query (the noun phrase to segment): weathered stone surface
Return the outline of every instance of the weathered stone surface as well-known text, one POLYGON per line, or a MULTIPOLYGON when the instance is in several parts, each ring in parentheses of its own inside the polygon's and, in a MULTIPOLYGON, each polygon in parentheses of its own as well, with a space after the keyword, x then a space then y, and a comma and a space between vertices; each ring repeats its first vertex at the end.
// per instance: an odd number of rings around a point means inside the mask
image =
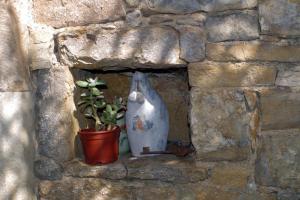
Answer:
MULTIPOLYGON (((148 73, 152 85, 158 92, 162 97, 166 104, 169 112, 170 129, 168 137, 169 140, 175 141, 179 140, 187 143, 191 140, 189 138, 188 117, 188 113, 189 91, 187 80, 187 75, 185 71, 178 70, 178 72, 170 73, 148 73)), ((130 88, 131 78, 132 74, 112 73, 105 73, 103 74, 98 74, 98 77, 106 81, 108 88, 107 90, 104 90, 106 98, 110 101, 116 96, 119 96, 127 99, 130 88)), ((88 77, 93 76, 92 73, 88 73, 85 71, 75 69, 74 72, 75 79, 83 79, 88 77)), ((80 113, 76 113, 76 117, 79 121, 81 127, 86 127, 86 121, 80 113)), ((75 92, 75 101, 78 102, 78 96, 75 92)))
POLYGON ((157 180, 165 182, 184 183, 190 183, 197 182, 205 180, 208 176, 208 169, 197 165, 197 162, 190 160, 177 158, 174 156, 156 156, 158 157, 142 158, 129 160, 125 162, 126 167, 128 171, 127 178, 131 179, 130 178, 146 180, 157 180))
POLYGON ((232 40, 250 40, 259 38, 258 26, 257 13, 256 11, 246 11, 242 12, 235 12, 227 14, 221 15, 216 15, 208 17, 206 23, 205 27, 208 34, 208 41, 212 42, 216 42, 232 40))
POLYGON ((188 65, 189 77, 189 82, 191 86, 198 87, 208 88, 219 87, 231 87, 254 86, 263 86, 274 85, 277 72, 276 66, 271 64, 257 63, 235 63, 213 62, 206 61, 204 62, 192 63, 188 65))
POLYGON ((17 22, 11 11, 6 7, 7 5, 2 2, 0 5, 0 31, 1 35, 0 52, 0 92, 8 91, 9 92, 29 91, 30 89, 29 70, 23 53, 21 50, 21 44, 19 38, 18 26, 16 26, 17 22))
POLYGON ((65 200, 74 199, 74 200, 97 199, 135 199, 150 200, 154 199, 161 200, 178 200, 176 199, 200 200, 273 200, 277 199, 272 194, 253 192, 244 192, 226 189, 221 187, 217 187, 205 184, 199 183, 180 184, 168 183, 157 181, 151 181, 147 180, 141 181, 129 180, 125 181, 121 180, 115 181, 110 181, 101 179, 83 178, 78 179, 70 178, 64 178, 63 180, 50 182, 51 181, 42 181, 39 185, 39 194, 41 198, 50 200, 54 199, 65 200))
POLYGON ((53 160, 45 157, 35 161, 34 164, 34 170, 35 176, 42 180, 58 180, 62 178, 62 176, 63 168, 53 160))
POLYGON ((300 66, 295 66, 291 67, 287 67, 283 69, 280 69, 277 76, 276 81, 276 85, 281 86, 290 86, 288 87, 300 86, 300 66))
POLYGON ((119 161, 115 163, 110 164, 106 165, 92 166, 86 164, 79 160, 74 160, 67 163, 64 168, 65 168, 65 176, 70 176, 74 177, 87 178, 91 177, 92 178, 96 178, 117 179, 121 179, 126 177, 127 173, 127 171, 124 165, 119 161))
POLYGON ((197 151, 198 158, 208 160, 231 160, 235 159, 239 160, 247 158, 248 153, 247 148, 250 143, 250 120, 253 113, 247 110, 246 107, 243 92, 236 89, 221 89, 205 90, 196 88, 192 88, 191 93, 191 119, 192 141, 197 151))
POLYGON ((300 93, 294 93, 287 90, 282 90, 278 89, 269 93, 270 92, 262 92, 261 95, 262 122, 262 130, 266 130, 287 129, 300 127, 300 93))
POLYGON ((200 1, 201 5, 201 9, 208 12, 219 11, 229 10, 240 9, 253 8, 257 6, 257 0, 217 0, 212 1, 208 0, 202 0, 200 1))
POLYGON ((274 43, 262 42, 255 41, 253 42, 232 42, 212 43, 208 43, 206 46, 208 59, 216 61, 268 61, 289 62, 296 62, 300 61, 300 45, 283 45, 274 43))
POLYGON ((297 193, 296 191, 291 189, 286 189, 288 190, 281 190, 278 192, 277 199, 280 200, 299 200, 300 198, 300 192, 297 193))
POLYGON ((74 139, 78 129, 73 114, 75 107, 73 100, 73 86, 74 88, 73 78, 67 67, 61 66, 56 66, 49 69, 39 70, 35 72, 36 82, 37 83, 36 98, 37 128, 38 152, 42 155, 53 159, 58 162, 70 160, 74 157, 74 139))
POLYGON ((0 145, 1 143, 0 152, 0 180, 1 178, 0 187, 0 199, 34 199, 35 194, 34 190, 35 186, 33 170, 35 135, 34 130, 33 101, 32 92, 0 92, 0 145))
POLYGON ((59 36, 59 45, 61 56, 68 65, 83 68, 99 68, 115 66, 130 67, 135 67, 133 66, 160 68, 173 66, 174 67, 182 67, 184 63, 179 57, 180 50, 179 45, 179 37, 177 33, 174 29, 167 27, 147 27, 149 28, 128 29, 115 29, 109 30, 101 29, 97 29, 86 31, 82 30, 78 32, 67 33, 59 36))
POLYGON ((267 131, 261 132, 262 138, 261 136, 260 147, 258 150, 258 156, 256 164, 256 181, 261 185, 295 189, 300 191, 300 161, 299 157, 300 153, 300 148, 299 144, 300 138, 300 129, 291 129, 287 130, 267 131))
POLYGON ((299 21, 300 13, 300 5, 299 1, 293 0, 266 0, 259 3, 259 9, 260 21, 262 33, 270 34, 274 34, 284 36, 300 36, 300 19, 299 21))
POLYGON ((195 0, 184 1, 168 0, 144 0, 145 8, 143 9, 149 9, 149 10, 161 13, 165 13, 182 14, 193 13, 193 12, 201 10, 201 5, 199 1, 195 0))
POLYGON ((44 26, 32 26, 30 30, 31 41, 30 42, 30 64, 31 70, 52 68, 50 67, 55 63, 56 59, 56 57, 54 53, 54 29, 50 27, 44 26))
POLYGON ((246 189, 248 182, 248 180, 251 174, 251 166, 246 162, 244 163, 219 163, 212 169, 211 174, 211 182, 216 185, 223 186, 221 187, 234 188, 240 190, 246 189))
POLYGON ((220 0, 210 1, 204 0, 200 1, 194 0, 185 1, 167 0, 144 0, 142 8, 146 11, 150 10, 151 11, 162 13, 184 14, 191 13, 202 10, 203 11, 211 12, 212 11, 222 11, 226 10, 239 9, 252 8, 256 6, 257 4, 257 0, 226 0, 228 1, 220 0))
POLYGON ((179 29, 180 35, 180 50, 181 48, 180 54, 180 58, 188 62, 195 62, 203 60, 205 57, 205 34, 203 29, 201 28, 185 26, 186 27, 182 27, 179 29))
POLYGON ((180 25, 189 26, 196 26, 200 27, 204 26, 204 23, 206 19, 206 15, 203 13, 195 13, 191 14, 182 15, 162 14, 158 14, 149 16, 148 23, 150 25, 160 24, 172 26, 176 28, 180 28, 180 25))
POLYGON ((123 2, 122 0, 109 0, 111 1, 103 0, 82 0, 78 1, 66 0, 62 1, 58 0, 54 0, 50 1, 46 0, 33 0, 33 13, 35 22, 36 22, 52 26, 57 28, 67 26, 74 26, 111 21, 117 20, 125 16, 125 12, 123 2))
POLYGON ((249 158, 249 154, 250 150, 249 147, 245 147, 231 146, 233 147, 228 147, 220 148, 220 149, 207 152, 197 152, 197 159, 201 160, 202 161, 214 162, 225 161, 243 161, 249 158))
POLYGON ((136 27, 142 24, 142 14, 140 10, 135 10, 126 14, 126 21, 130 26, 135 27, 136 27))

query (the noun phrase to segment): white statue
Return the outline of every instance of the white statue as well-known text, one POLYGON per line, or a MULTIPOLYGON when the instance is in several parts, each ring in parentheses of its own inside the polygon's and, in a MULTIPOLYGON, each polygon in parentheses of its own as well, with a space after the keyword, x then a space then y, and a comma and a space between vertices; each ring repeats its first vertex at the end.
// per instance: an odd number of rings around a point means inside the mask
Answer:
POLYGON ((142 152, 146 150, 151 152, 158 151, 165 151, 166 147, 169 128, 169 118, 167 109, 162 99, 158 93, 152 88, 145 74, 140 72, 136 72, 133 76, 131 86, 130 93, 128 99, 126 117, 126 123, 127 131, 129 139, 130 146, 133 156, 140 157, 138 156, 143 156, 142 152))

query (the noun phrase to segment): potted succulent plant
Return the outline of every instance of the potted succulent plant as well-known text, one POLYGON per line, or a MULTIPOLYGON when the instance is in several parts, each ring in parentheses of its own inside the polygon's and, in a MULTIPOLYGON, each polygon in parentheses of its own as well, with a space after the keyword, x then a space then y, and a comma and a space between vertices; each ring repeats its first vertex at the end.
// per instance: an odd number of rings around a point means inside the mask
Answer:
POLYGON ((80 95, 80 100, 77 105, 80 107, 85 117, 93 119, 95 122, 95 128, 83 129, 79 131, 79 135, 83 148, 86 163, 94 165, 95 164, 105 164, 113 162, 118 159, 120 129, 117 125, 117 120, 124 117, 125 111, 125 106, 122 98, 115 98, 113 102, 111 103, 106 102, 101 88, 105 87, 106 83, 101 80, 89 78, 86 80, 81 80, 76 82, 76 85, 85 90, 80 95))

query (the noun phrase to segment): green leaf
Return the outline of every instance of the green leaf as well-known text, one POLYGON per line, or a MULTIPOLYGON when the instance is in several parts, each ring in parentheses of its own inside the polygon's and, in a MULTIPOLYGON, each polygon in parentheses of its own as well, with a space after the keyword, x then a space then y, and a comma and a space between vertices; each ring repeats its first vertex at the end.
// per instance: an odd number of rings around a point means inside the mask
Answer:
POLYGON ((104 86, 106 85, 106 82, 101 80, 97 80, 89 83, 89 87, 93 87, 101 85, 104 86))
POLYGON ((80 101, 76 104, 79 106, 84 104, 88 102, 84 100, 80 101))
POLYGON ((112 111, 112 106, 111 105, 107 105, 106 108, 106 110, 108 113, 112 113, 113 109, 112 111))
POLYGON ((85 81, 76 81, 76 85, 83 88, 87 88, 89 83, 85 81))
POLYGON ((79 96, 83 97, 87 97, 89 95, 87 93, 83 93, 79 96))
POLYGON ((94 105, 96 108, 101 109, 105 107, 106 105, 107 104, 103 101, 96 101, 94 105))
POLYGON ((94 87, 94 88, 91 89, 91 91, 94 96, 98 96, 102 94, 101 93, 100 90, 94 87))

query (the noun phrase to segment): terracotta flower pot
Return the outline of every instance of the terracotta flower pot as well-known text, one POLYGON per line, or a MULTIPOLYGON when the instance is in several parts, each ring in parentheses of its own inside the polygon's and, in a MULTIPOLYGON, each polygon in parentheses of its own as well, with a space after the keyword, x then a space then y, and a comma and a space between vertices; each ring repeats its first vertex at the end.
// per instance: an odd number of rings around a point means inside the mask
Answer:
POLYGON ((79 134, 82 145, 86 163, 91 165, 102 164, 112 163, 118 159, 119 147, 119 139, 120 131, 121 131, 119 127, 115 127, 113 130, 109 131, 96 131, 93 129, 84 129, 79 132, 79 134))

